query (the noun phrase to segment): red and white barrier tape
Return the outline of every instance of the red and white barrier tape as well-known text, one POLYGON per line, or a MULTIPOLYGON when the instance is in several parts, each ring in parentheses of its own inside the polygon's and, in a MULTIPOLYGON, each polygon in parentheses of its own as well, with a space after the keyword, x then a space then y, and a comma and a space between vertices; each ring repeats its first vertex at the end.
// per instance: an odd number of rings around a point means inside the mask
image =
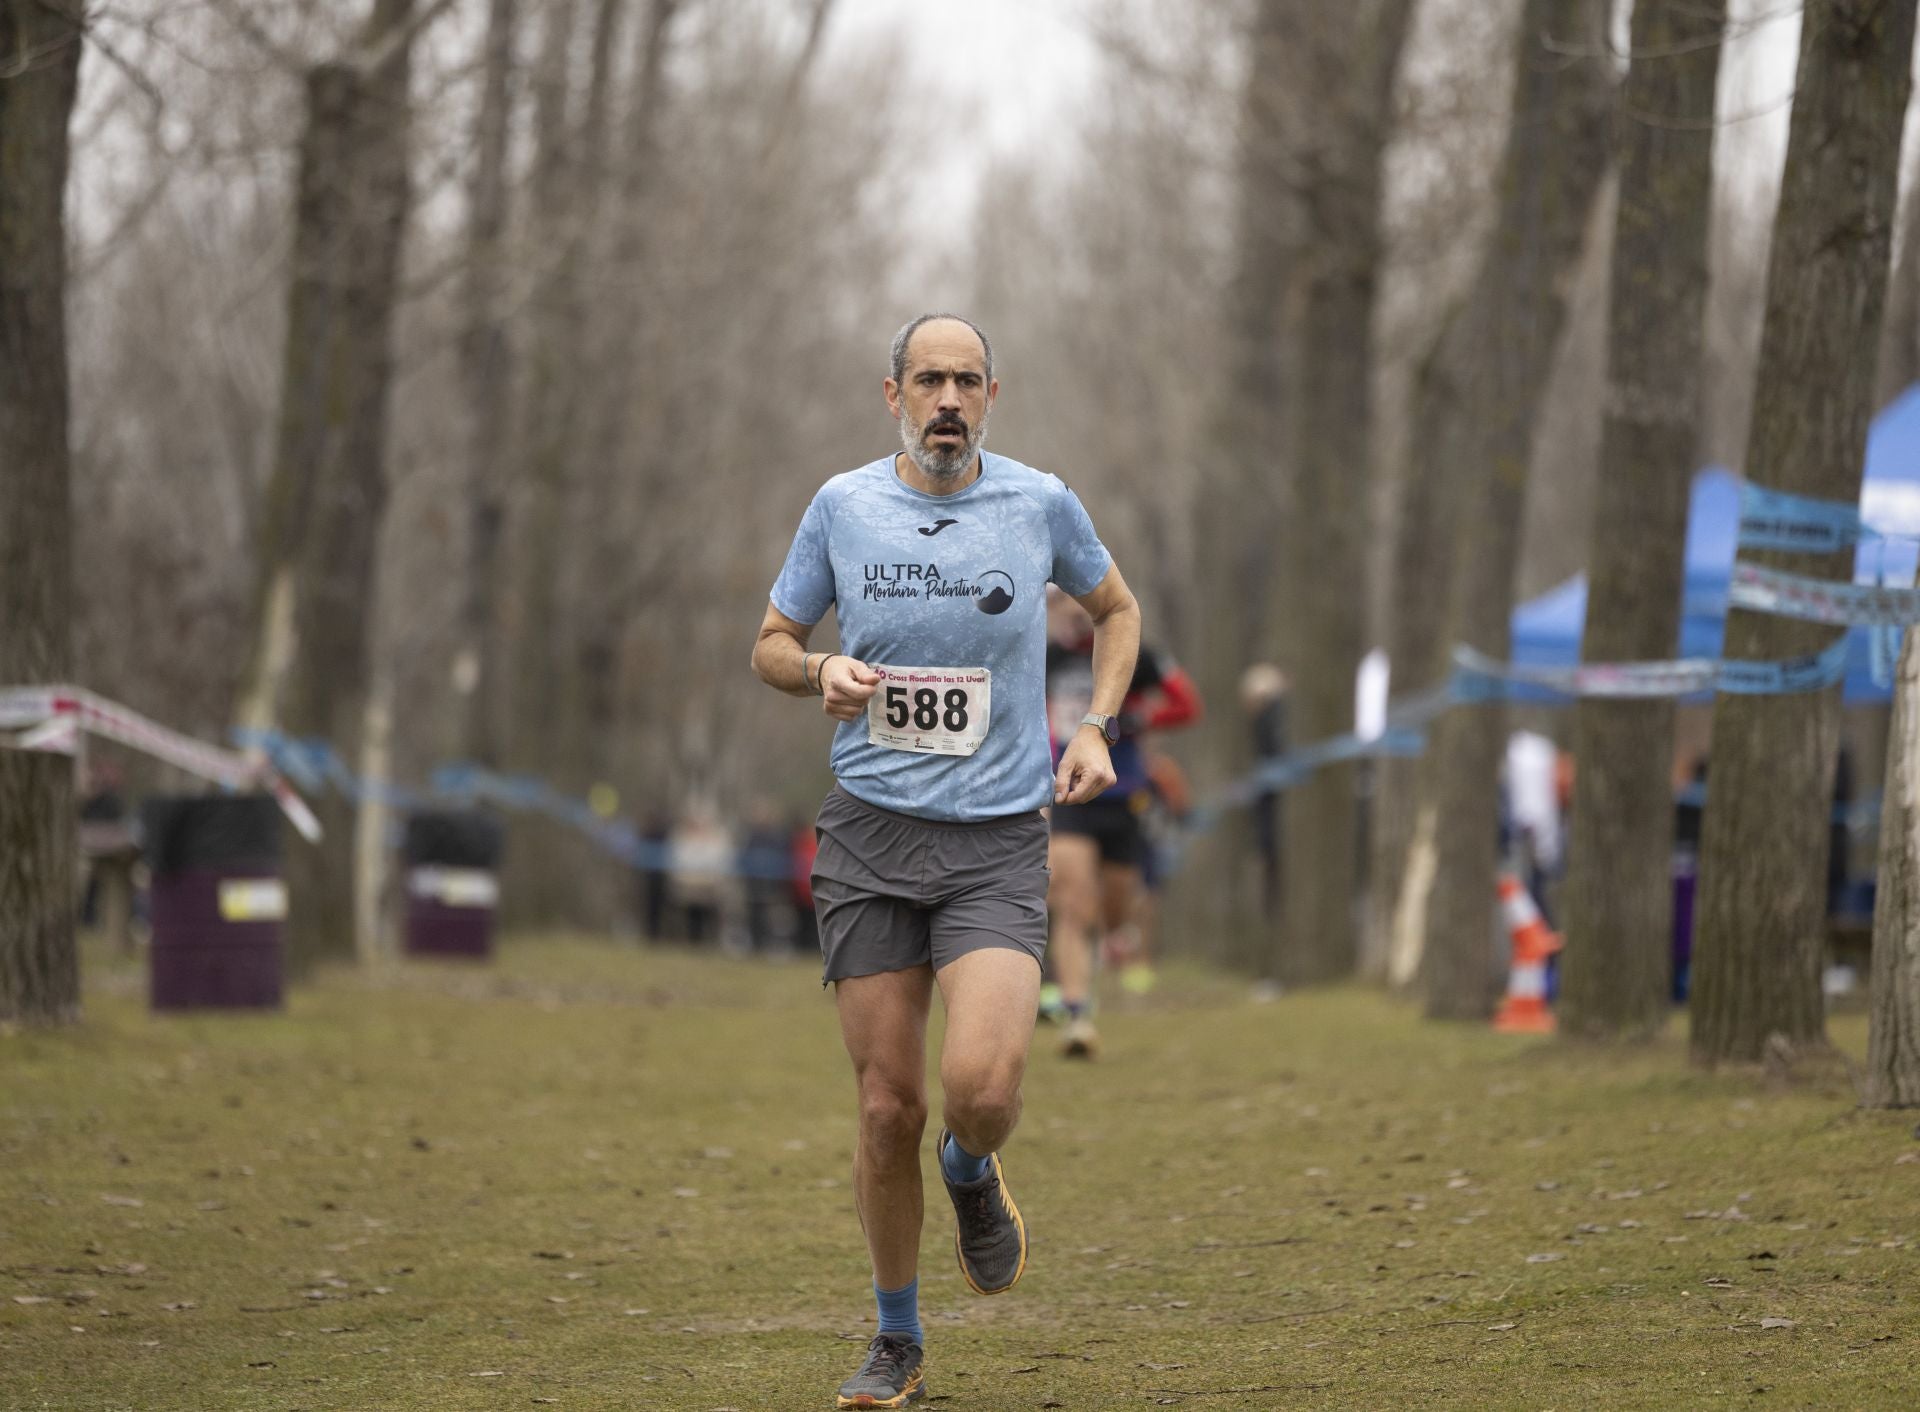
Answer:
POLYGON ((263 761, 198 741, 83 689, 62 685, 47 687, 0 688, 0 729, 22 732, 0 743, 11 748, 73 753, 79 731, 113 740, 198 777, 231 789, 263 788, 271 792, 294 827, 311 842, 322 837, 319 821, 293 787, 263 761))

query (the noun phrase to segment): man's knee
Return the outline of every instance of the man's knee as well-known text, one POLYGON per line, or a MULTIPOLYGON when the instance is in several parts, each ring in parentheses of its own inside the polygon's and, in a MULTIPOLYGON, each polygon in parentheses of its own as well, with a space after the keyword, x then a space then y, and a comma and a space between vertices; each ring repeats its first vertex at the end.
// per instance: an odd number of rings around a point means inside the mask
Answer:
POLYGON ((923 1135, 928 1111, 925 1095, 908 1087, 878 1079, 867 1079, 860 1086, 860 1123, 863 1146, 884 1153, 917 1152, 923 1135))
POLYGON ((986 1133, 1003 1134, 1011 1130, 1018 1118, 1022 1104, 1019 1068, 1013 1064, 956 1067, 943 1074, 944 1102, 950 1125, 972 1134, 986 1133))

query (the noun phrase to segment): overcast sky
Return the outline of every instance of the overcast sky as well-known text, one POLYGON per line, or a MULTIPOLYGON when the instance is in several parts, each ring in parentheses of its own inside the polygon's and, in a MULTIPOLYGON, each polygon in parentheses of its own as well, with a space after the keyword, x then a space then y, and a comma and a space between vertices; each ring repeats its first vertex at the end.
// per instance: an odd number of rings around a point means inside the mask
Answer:
POLYGON ((969 0, 964 7, 919 7, 892 0, 839 0, 828 41, 828 53, 892 42, 902 54, 916 88, 923 86, 935 101, 978 117, 978 123, 939 124, 938 146, 924 154, 930 167, 977 174, 984 159, 993 152, 1017 150, 1044 139, 1083 98, 1098 68, 1098 55, 1087 34, 1086 0, 969 0))

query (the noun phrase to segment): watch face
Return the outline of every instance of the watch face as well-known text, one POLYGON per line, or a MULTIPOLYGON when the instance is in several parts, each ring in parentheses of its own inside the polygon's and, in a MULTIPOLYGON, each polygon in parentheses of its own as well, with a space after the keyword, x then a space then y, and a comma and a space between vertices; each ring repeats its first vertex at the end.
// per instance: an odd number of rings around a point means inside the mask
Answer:
POLYGON ((1120 736, 1119 722, 1116 716, 1107 716, 1102 723, 1103 734, 1109 745, 1117 744, 1120 736))

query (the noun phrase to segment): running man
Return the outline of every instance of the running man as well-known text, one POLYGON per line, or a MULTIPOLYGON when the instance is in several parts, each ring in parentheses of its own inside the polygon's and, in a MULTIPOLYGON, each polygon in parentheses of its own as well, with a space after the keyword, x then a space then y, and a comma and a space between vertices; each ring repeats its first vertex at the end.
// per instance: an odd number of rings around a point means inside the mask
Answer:
POLYGON ((1089 802, 1114 781, 1109 751, 1139 642, 1140 610, 1076 496, 1058 479, 981 448, 998 388, 986 336, 957 315, 917 317, 893 339, 884 393, 905 449, 829 480, 811 502, 774 588, 752 659, 758 677, 792 696, 818 695, 837 725, 830 757, 837 783, 820 809, 813 886, 824 962, 856 1080, 860 1127, 852 1177, 870 1257, 880 1325, 860 1369, 839 1389, 838 1408, 899 1408, 925 1395, 916 1277, 922 1222, 921 1146, 927 1113, 926 1028, 936 982, 948 1019, 939 1063, 944 1114, 935 1150, 956 1215, 956 1251, 967 1285, 982 1295, 1011 1289, 1027 1264, 1027 1227, 1007 1188, 999 1154, 1018 1118, 1046 942, 1047 834, 1043 805, 1089 802), (1094 622, 1090 709, 1054 768, 1047 735, 1045 597, 1049 581, 1078 598, 1094 622), (812 628, 834 608, 841 650, 808 650, 812 628))
MULTIPOLYGON (((1142 887, 1147 843, 1142 817, 1153 802, 1152 786, 1139 738, 1144 731, 1179 728, 1200 718, 1200 697, 1190 677, 1169 657, 1150 647, 1139 651, 1123 705, 1118 736, 1110 751, 1116 782, 1100 799, 1056 805, 1051 816, 1051 903, 1055 926, 1054 966, 1067 1021, 1060 1048, 1066 1057, 1094 1058, 1100 1042, 1091 1017, 1095 947, 1102 932, 1117 933, 1134 921, 1142 887)), ((1066 749, 1098 685, 1098 632, 1081 605, 1063 593, 1049 594, 1047 685, 1049 722, 1057 751, 1066 749)))

